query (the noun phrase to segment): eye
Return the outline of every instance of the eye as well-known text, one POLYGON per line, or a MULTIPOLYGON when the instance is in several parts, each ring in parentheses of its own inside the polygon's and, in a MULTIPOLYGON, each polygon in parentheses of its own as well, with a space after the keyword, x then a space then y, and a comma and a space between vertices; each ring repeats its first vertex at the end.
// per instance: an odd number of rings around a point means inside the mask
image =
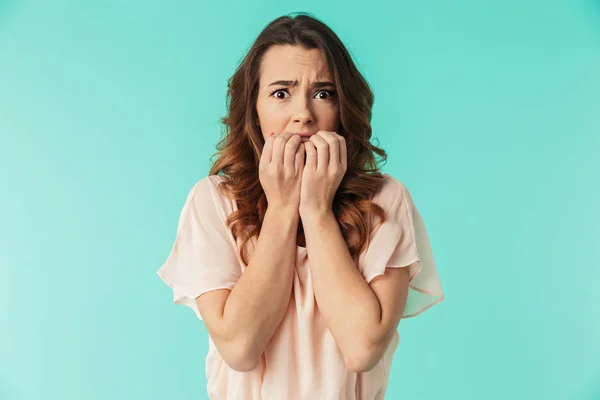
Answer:
POLYGON ((277 93, 288 93, 289 96, 289 94, 286 89, 278 89, 271 93, 271 96, 275 97, 277 99, 285 99, 285 97, 278 96, 277 93))
POLYGON ((320 99, 325 100, 329 100, 333 98, 335 94, 335 92, 326 90, 322 90, 317 93, 317 96, 322 93, 327 93, 327 97, 325 98, 319 97, 320 99))
MULTIPOLYGON (((321 90, 315 95, 321 100, 330 100, 335 96, 335 92, 333 91, 325 90, 321 90), (320 96, 322 93, 326 93, 328 95, 324 98, 320 96)), ((285 89, 279 89, 274 91, 269 95, 281 100, 286 99, 285 94, 284 97, 278 95, 278 93, 282 93, 290 95, 289 94, 289 92, 285 89)))

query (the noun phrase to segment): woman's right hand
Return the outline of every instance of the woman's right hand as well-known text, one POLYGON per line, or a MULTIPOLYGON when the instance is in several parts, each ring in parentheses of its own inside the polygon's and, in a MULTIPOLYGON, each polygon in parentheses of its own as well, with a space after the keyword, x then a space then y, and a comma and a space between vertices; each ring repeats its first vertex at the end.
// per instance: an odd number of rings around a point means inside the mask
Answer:
POLYGON ((293 210, 298 213, 300 199, 301 179, 305 161, 305 151, 301 136, 287 132, 276 134, 267 138, 264 145, 259 164, 259 179, 267 198, 269 208, 273 207, 293 210))

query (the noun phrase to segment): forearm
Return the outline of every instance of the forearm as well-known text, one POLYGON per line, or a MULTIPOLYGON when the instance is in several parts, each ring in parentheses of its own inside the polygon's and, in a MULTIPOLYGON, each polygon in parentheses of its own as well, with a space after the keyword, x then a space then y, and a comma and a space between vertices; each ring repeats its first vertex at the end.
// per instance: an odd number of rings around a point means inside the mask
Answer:
POLYGON ((256 247, 248 266, 230 293, 224 307, 223 318, 228 331, 236 337, 236 341, 244 350, 250 360, 257 360, 285 314, 291 295, 291 289, 293 280, 297 230, 299 217, 292 212, 276 209, 268 209, 266 213, 256 247))
POLYGON ((361 275, 352 258, 342 235, 337 221, 332 212, 325 212, 302 219, 306 240, 314 291, 317 303, 328 327, 347 361, 359 358, 364 359, 363 354, 380 353, 379 325, 381 321, 381 309, 377 297, 361 275))

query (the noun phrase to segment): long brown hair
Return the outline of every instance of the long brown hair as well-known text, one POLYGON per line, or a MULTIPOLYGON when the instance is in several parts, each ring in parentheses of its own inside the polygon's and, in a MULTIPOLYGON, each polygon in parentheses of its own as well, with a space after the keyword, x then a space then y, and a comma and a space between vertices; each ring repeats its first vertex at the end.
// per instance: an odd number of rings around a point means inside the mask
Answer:
MULTIPOLYGON (((284 15, 270 22, 259 35, 228 83, 227 102, 228 114, 220 120, 226 127, 226 135, 217 145, 218 151, 211 158, 219 156, 210 169, 210 175, 220 175, 224 177, 219 189, 228 197, 237 201, 238 209, 228 216, 227 223, 231 228, 233 236, 242 239, 240 257, 247 263, 244 250, 247 242, 259 234, 267 207, 267 200, 259 180, 258 167, 264 143, 264 139, 257 122, 258 118, 256 107, 261 59, 267 50, 274 45, 298 45, 306 49, 319 49, 325 56, 337 89, 340 117, 340 130, 338 134, 345 137, 347 148, 347 169, 333 200, 332 209, 352 257, 356 257, 365 249, 371 230, 371 217, 377 216, 381 221, 385 220, 385 211, 370 200, 378 191, 384 178, 379 169, 375 154, 380 157, 380 162, 385 162, 387 158, 386 152, 370 142, 372 132, 370 123, 374 98, 371 88, 357 69, 348 51, 336 34, 324 23, 307 13, 298 13, 294 16, 284 15)), ((305 241, 303 229, 300 221, 297 242, 303 245, 305 241)))

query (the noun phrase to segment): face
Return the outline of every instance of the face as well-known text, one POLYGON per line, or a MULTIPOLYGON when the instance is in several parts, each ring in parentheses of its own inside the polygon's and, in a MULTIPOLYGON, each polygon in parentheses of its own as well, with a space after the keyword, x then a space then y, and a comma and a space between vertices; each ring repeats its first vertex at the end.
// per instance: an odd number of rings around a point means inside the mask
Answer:
POLYGON ((338 132, 339 118, 339 108, 335 86, 324 55, 317 49, 306 50, 299 46, 272 46, 263 56, 260 75, 258 96, 256 105, 260 128, 265 139, 273 132, 277 133, 290 132, 300 134, 304 137, 303 141, 307 141, 310 136, 321 130, 338 132))

